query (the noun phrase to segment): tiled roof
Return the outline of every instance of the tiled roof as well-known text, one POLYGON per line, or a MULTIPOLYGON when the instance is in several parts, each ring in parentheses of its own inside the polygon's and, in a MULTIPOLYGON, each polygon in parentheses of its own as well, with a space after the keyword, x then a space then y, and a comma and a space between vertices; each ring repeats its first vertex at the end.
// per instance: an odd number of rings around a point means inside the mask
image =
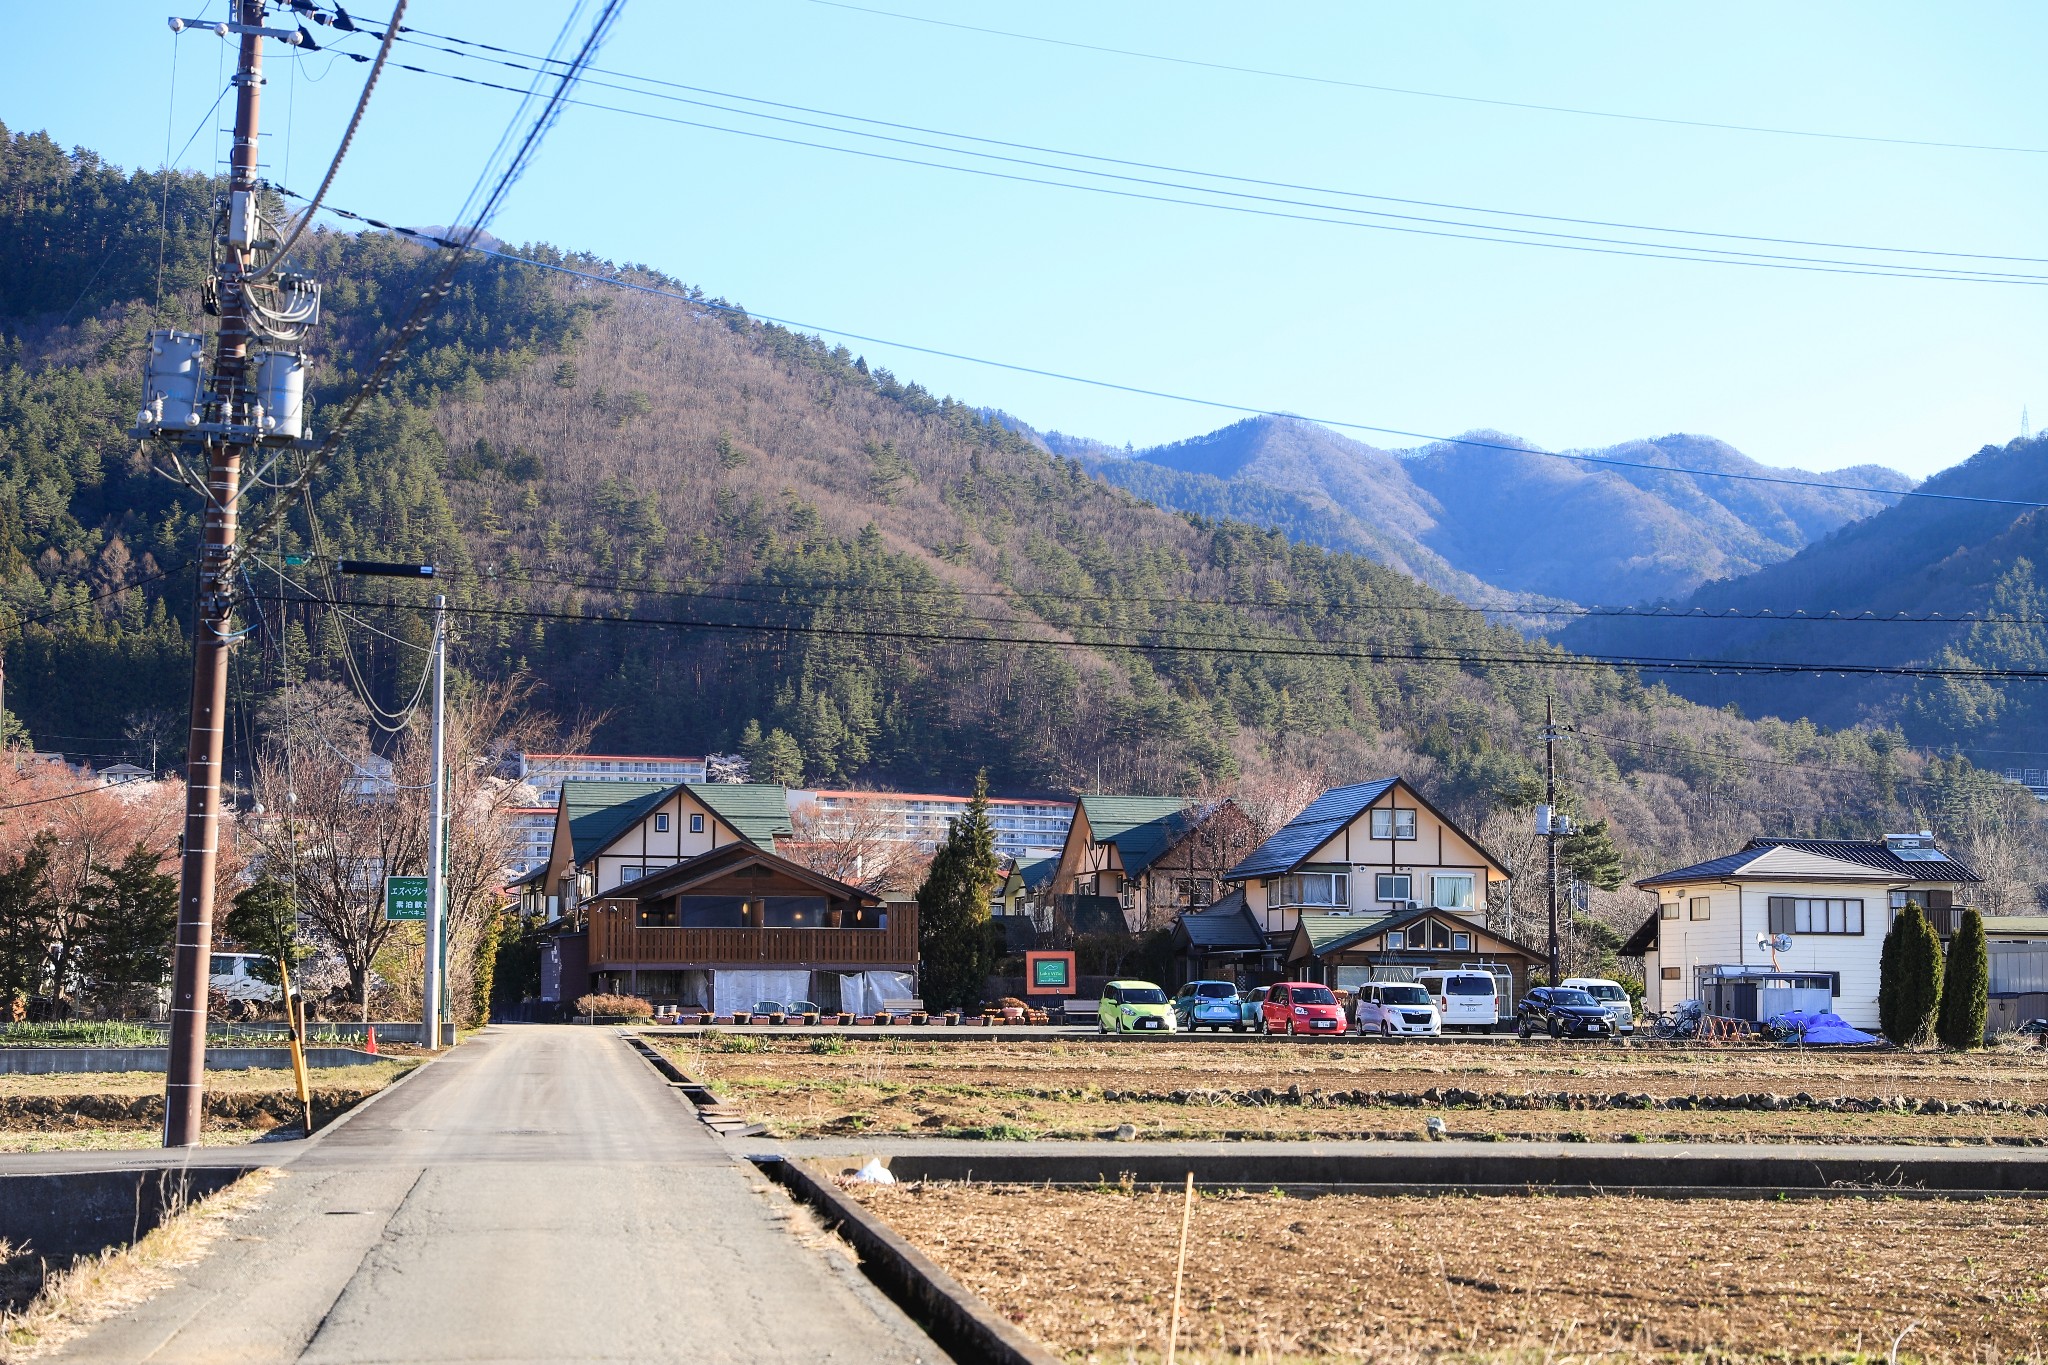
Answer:
POLYGON ((1396 922, 1414 917, 1409 911, 1391 915, 1355 914, 1348 915, 1303 913, 1299 918, 1300 933, 1306 937, 1311 954, 1319 956, 1342 948, 1360 939, 1374 936, 1396 922))
POLYGON ((743 838, 763 849, 772 851, 774 839, 792 834, 785 790, 780 784, 689 783, 684 787, 698 801, 731 826, 743 838))
POLYGON ((2015 937, 2048 937, 2048 915, 1985 915, 1982 920, 1987 938, 1994 940, 2015 937))
POLYGON ((1173 797, 1083 795, 1080 802, 1094 841, 1115 845, 1126 877, 1136 877, 1187 832, 1192 823, 1186 801, 1173 797))
POLYGON ((1267 945, 1264 934, 1249 912, 1243 890, 1239 889, 1202 911, 1181 913, 1177 919, 1178 926, 1194 948, 1210 952, 1263 950, 1267 945))
POLYGON ((675 788, 633 781, 573 779, 563 782, 561 803, 567 815, 572 844, 572 859, 580 866, 659 805, 675 788))
POLYGON ((1397 779, 1390 778, 1332 789, 1324 793, 1224 876, 1233 881, 1282 875, 1292 870, 1388 791, 1397 779))
POLYGON ((1040 890, 1049 884, 1058 866, 1059 858, 1054 855, 1018 864, 1015 872, 1026 891, 1040 890))
POLYGON ((1894 882, 1973 883, 1982 880, 1972 869, 1951 859, 1917 862, 1902 860, 1881 841, 1756 838, 1737 853, 1638 880, 1637 887, 1648 888, 1692 882, 1735 879, 1837 880, 1894 882))

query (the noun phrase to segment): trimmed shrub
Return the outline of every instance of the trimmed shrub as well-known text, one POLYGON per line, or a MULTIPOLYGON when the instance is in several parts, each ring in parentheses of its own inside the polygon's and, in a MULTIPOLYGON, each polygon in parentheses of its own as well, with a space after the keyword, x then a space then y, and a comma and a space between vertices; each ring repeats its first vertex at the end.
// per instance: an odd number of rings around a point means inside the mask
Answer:
POLYGON ((1918 903, 1910 901, 1897 916, 1882 951, 1879 1007, 1881 1028, 1896 1045, 1907 1046, 1926 1041, 1934 1028, 1942 991, 1942 953, 1938 937, 1918 903))
POLYGON ((1982 918, 1976 909, 1967 909, 1949 949, 1935 1031, 1941 1042, 1952 1048, 1967 1049, 1983 1046, 1988 1006, 1988 955, 1982 918))
POLYGON ((588 994, 575 1000, 576 1013, 592 1016, 637 1018, 652 1017, 654 1009, 649 1001, 636 996, 618 994, 588 994))

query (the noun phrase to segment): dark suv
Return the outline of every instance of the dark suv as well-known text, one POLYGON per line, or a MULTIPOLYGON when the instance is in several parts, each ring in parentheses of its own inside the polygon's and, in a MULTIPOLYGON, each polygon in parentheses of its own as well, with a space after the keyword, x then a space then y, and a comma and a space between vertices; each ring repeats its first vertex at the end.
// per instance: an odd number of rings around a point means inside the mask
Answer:
POLYGON ((1521 1038, 1527 1039, 1540 1028, 1554 1038, 1577 1037, 1614 1037, 1615 1025, 1605 1006, 1583 989, 1571 987, 1538 987, 1531 990, 1519 1005, 1517 1012, 1517 1030, 1521 1038))

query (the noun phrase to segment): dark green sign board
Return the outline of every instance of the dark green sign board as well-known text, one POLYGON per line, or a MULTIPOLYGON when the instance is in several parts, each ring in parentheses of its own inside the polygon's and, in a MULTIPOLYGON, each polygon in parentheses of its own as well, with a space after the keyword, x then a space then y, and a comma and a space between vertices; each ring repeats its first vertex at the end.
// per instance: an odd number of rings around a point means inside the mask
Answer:
POLYGON ((428 918, 429 880, 426 876, 387 876, 385 883, 385 910, 387 921, 424 921, 428 918))

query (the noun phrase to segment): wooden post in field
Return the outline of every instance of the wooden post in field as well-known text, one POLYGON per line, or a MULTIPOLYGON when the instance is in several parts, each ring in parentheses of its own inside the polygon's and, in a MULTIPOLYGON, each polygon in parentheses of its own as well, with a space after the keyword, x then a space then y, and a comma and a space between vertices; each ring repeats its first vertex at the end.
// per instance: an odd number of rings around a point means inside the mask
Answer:
POLYGON ((1186 1177, 1185 1196, 1178 1251, 1170 1330, 1166 1354, 1166 1365, 1173 1365, 1175 1358, 1182 1301, 1182 1290, 1192 1208, 1195 1196, 1194 1178, 1191 1170, 1186 1177))

